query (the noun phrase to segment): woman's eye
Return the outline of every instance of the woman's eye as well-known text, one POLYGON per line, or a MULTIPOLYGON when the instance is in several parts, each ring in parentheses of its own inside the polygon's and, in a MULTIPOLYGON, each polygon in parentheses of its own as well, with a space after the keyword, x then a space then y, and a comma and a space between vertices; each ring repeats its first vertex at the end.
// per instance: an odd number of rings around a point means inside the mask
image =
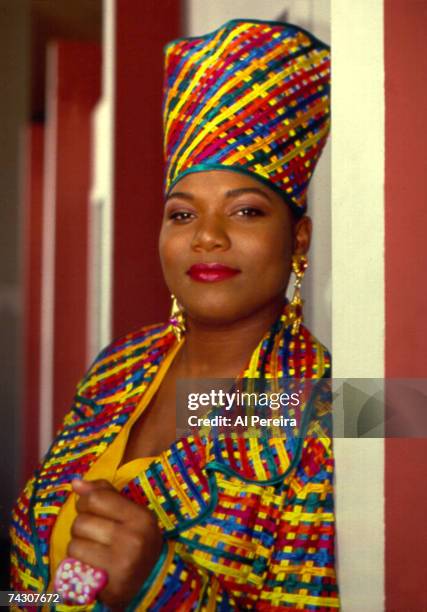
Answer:
POLYGON ((259 208, 247 206, 242 208, 241 208, 237 211, 237 215, 247 217, 264 216, 264 211, 263 211, 259 208))
POLYGON ((186 211, 176 211, 171 213, 170 213, 168 218, 171 220, 179 222, 185 222, 191 220, 194 216, 194 214, 190 212, 186 211))

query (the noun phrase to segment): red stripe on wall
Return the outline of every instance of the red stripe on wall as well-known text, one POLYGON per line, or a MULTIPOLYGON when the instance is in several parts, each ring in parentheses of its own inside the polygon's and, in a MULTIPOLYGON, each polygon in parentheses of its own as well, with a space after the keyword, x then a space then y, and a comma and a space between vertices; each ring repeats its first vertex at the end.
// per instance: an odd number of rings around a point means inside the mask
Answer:
POLYGON ((24 306, 23 317, 23 353, 24 357, 23 376, 23 406, 22 421, 23 425, 22 464, 22 484, 26 481, 37 465, 39 458, 37 433, 39 414, 40 357, 41 284, 42 244, 43 194, 43 146, 44 130, 42 125, 34 124, 28 127, 25 136, 25 146, 23 210, 23 302, 24 306))
MULTIPOLYGON (((427 26, 427 3, 423 0, 384 0, 385 38, 386 151, 385 160, 385 256, 386 318, 385 371, 387 377, 404 378, 427 377, 427 285, 427 242, 426 238, 427 216, 427 159, 425 143, 427 139, 427 55, 425 46, 427 26)), ((418 612, 427 609, 427 588, 425 555, 427 548, 427 489, 426 485, 427 463, 427 439, 386 439, 385 449, 386 541, 386 602, 388 612, 418 612)))
POLYGON ((92 112, 100 96, 101 54, 98 44, 63 41, 56 43, 57 61, 57 91, 50 94, 57 97, 55 182, 56 188, 55 267, 53 397, 54 428, 58 427, 73 398, 76 382, 80 379, 86 368, 87 299, 88 247, 88 220, 89 192, 91 180, 91 128, 92 112))
POLYGON ((169 297, 163 281, 158 255, 157 239, 162 215, 163 203, 162 117, 161 108, 163 81, 163 46, 170 40, 180 35, 181 5, 180 0, 151 0, 140 2, 133 0, 116 0, 115 110, 114 145, 114 260, 113 283, 113 336, 117 336, 143 324, 164 320, 169 308, 169 297))

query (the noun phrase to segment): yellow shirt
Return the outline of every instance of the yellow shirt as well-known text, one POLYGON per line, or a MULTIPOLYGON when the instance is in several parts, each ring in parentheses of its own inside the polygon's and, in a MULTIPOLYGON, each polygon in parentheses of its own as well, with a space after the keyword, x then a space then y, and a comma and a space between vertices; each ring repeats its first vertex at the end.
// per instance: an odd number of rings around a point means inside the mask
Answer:
MULTIPOLYGON (((120 466, 131 428, 151 402, 183 341, 180 341, 171 351, 164 360, 151 384, 143 396, 141 401, 113 442, 90 468, 84 478, 88 480, 105 479, 112 483, 116 489, 120 490, 150 464, 157 457, 150 457, 138 458, 120 466)), ((51 582, 49 592, 53 587, 53 581, 57 567, 66 556, 67 547, 71 537, 71 527, 77 515, 75 506, 77 495, 72 491, 61 509, 56 520, 50 542, 49 554, 51 582)))

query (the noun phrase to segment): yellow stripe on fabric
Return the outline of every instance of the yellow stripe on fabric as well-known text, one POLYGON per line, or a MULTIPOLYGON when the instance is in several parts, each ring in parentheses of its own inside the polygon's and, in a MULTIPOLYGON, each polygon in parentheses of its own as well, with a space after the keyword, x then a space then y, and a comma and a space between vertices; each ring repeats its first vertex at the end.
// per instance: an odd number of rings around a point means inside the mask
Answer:
POLYGON ((250 378, 255 378, 258 368, 259 356, 262 344, 262 342, 260 342, 253 353, 248 367, 245 373, 245 377, 250 378))
POLYGON ((97 400, 97 404, 101 406, 108 403, 120 401, 123 397, 127 397, 130 399, 139 393, 144 392, 147 387, 150 383, 143 383, 141 386, 131 389, 131 385, 129 385, 124 389, 118 393, 104 398, 97 400))
POLYGON ((270 567, 271 572, 275 575, 283 573, 283 572, 292 574, 303 575, 301 574, 307 575, 307 579, 311 576, 322 577, 328 577, 335 578, 336 574, 334 568, 322 567, 317 567, 311 566, 307 564, 302 565, 297 565, 293 566, 288 564, 288 560, 284 560, 279 564, 275 563, 270 567))
MULTIPOLYGON (((233 90, 237 84, 244 80, 245 76, 249 77, 255 69, 275 58, 283 53, 283 48, 275 48, 261 60, 257 59, 245 69, 241 71, 236 75, 228 80, 204 105, 199 115, 193 118, 192 122, 179 145, 169 161, 169 167, 173 167, 177 158, 176 175, 192 151, 212 128, 239 109, 243 106, 246 106, 248 101, 259 97, 261 91, 266 90, 277 82, 282 81, 285 76, 289 73, 295 72, 297 68, 293 65, 270 80, 266 81, 258 88, 255 91, 251 89, 246 96, 232 105, 226 112, 220 113, 201 130, 188 148, 181 153, 181 151, 194 131, 199 125, 205 116, 218 102, 226 93, 233 90)), ((166 129, 166 138, 167 140, 171 122, 176 118, 170 112, 166 129)), ((195 87, 192 81, 190 90, 195 87)))
POLYGON ((154 492, 149 482, 146 474, 142 473, 139 477, 141 485, 144 491, 151 506, 155 509, 156 513, 167 529, 173 529, 175 526, 169 518, 167 514, 163 509, 161 502, 158 497, 154 492))
POLYGON ((39 580, 35 578, 31 575, 21 570, 17 565, 16 567, 19 578, 24 587, 29 586, 33 587, 37 592, 42 592, 44 586, 43 581, 39 580))
POLYGON ((193 121, 174 154, 171 158, 169 163, 169 167, 174 166, 175 159, 179 157, 176 166, 175 174, 178 174, 180 170, 192 152, 212 129, 259 97, 261 93, 266 92, 273 86, 283 82, 284 79, 298 71, 303 67, 307 68, 313 64, 305 58, 299 63, 293 63, 286 69, 265 81, 255 89, 250 89, 246 95, 239 99, 225 111, 216 115, 215 118, 208 122, 191 142, 188 148, 180 154, 181 150, 186 143, 189 137, 203 118, 217 103, 227 91, 232 91, 235 86, 244 79, 243 76, 250 76, 254 70, 283 53, 283 48, 276 48, 261 60, 256 60, 247 68, 225 83, 204 106, 201 113, 197 118, 193 118, 193 121))
MULTIPOLYGON (((93 610, 96 604, 96 602, 92 604, 78 606, 74 605, 60 604, 56 604, 55 611, 60 612, 85 612, 93 610)), ((50 606, 46 606, 42 608, 43 612, 48 612, 52 609, 50 606)))
MULTIPOLYGON (((338 598, 328 597, 322 597, 310 596, 306 594, 290 594, 283 591, 279 600, 281 602, 292 603, 304 605, 308 605, 327 606, 338 609, 340 606, 338 598)), ((275 601, 274 593, 273 591, 271 601, 275 601)), ((305 608, 301 608, 302 610, 305 608)))
POLYGON ((333 513, 329 512, 325 512, 317 513, 316 510, 313 512, 298 512, 294 511, 285 511, 283 515, 284 520, 289 521, 291 525, 295 526, 302 522, 309 523, 313 523, 319 521, 321 522, 332 523, 334 522, 334 517, 333 513))
POLYGON ((317 342, 316 347, 316 355, 317 373, 318 378, 322 378, 325 372, 325 359, 324 350, 321 344, 317 342))
POLYGON ((250 452, 249 450, 250 457, 252 458, 253 465, 257 478, 263 480, 267 480, 268 476, 266 472, 263 464, 261 460, 260 453, 259 444, 257 438, 251 437, 249 439, 250 452))
POLYGON ((210 591, 209 599, 206 606, 206 612, 215 612, 217 609, 217 605, 216 599, 219 588, 219 581, 215 578, 213 578, 213 584, 210 591))
MULTIPOLYGON (((217 479, 218 488, 228 494, 238 496, 242 490, 242 485, 240 480, 229 480, 225 477, 218 476, 217 479)), ((259 496, 260 490, 260 486, 256 481, 245 483, 245 492, 249 495, 254 494, 259 496)), ((271 501, 275 499, 276 497, 273 486, 268 487, 264 485, 263 487, 263 499, 271 501)), ((245 500, 240 500, 243 505, 245 500)), ((254 451, 259 454, 259 450, 254 451)))
MULTIPOLYGON (((217 525, 213 525, 209 527, 210 531, 210 536, 213 542, 220 541, 236 548, 251 552, 254 552, 256 548, 256 545, 250 541, 243 540, 238 537, 229 535, 221 531, 221 527, 217 525)), ((192 533, 193 533, 199 536, 199 540, 202 537, 206 537, 206 526, 196 526, 192 528, 192 533)))
MULTIPOLYGON (((66 491, 70 491, 72 487, 70 483, 64 483, 57 486, 53 486, 48 488, 50 489, 44 493, 46 494, 41 494, 40 497, 42 499, 45 497, 52 495, 54 493, 66 491)), ((51 476, 48 477, 52 480, 54 478, 51 476)), ((52 467, 54 467, 54 464, 52 464, 52 467)))
MULTIPOLYGON (((195 551, 195 553, 191 554, 191 558, 204 568, 210 570, 216 575, 221 575, 229 577, 237 578, 241 579, 245 577, 242 572, 241 567, 233 568, 220 562, 217 563, 207 560, 211 558, 211 553, 202 553, 197 550, 197 555, 195 551), (206 555, 206 559, 204 555, 206 555)), ((220 555, 220 552, 217 554, 220 555)))
POLYGON ((50 515, 57 515, 61 509, 61 506, 38 506, 37 503, 34 507, 34 514, 36 518, 36 519, 41 515, 47 514, 50 515))
MULTIPOLYGON (((29 563, 34 564, 36 560, 34 548, 26 543, 15 531, 11 539, 18 550, 23 551, 27 557, 29 563)), ((12 555, 10 560, 14 560, 14 555, 12 555)))
MULTIPOLYGON (((84 450, 78 453, 71 452, 66 455, 62 455, 58 460, 58 464, 66 463, 70 460, 75 460, 85 456, 88 454, 92 454, 95 450, 96 454, 100 454, 100 449, 108 447, 106 442, 97 445, 94 450, 93 446, 90 446, 84 450)), ((53 468, 57 462, 54 462, 50 464, 53 468)))
POLYGON ((281 473, 282 472, 286 471, 290 464, 289 456, 284 447, 284 443, 283 439, 279 438, 272 438, 270 442, 276 451, 279 459, 280 469, 281 473))

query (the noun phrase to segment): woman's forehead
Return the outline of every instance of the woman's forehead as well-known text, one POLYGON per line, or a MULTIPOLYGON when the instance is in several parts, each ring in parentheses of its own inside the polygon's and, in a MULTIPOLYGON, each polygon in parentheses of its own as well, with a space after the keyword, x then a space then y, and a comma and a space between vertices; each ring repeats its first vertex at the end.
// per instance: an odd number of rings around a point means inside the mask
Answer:
POLYGON ((240 195, 240 193, 251 192, 256 193, 273 202, 278 196, 270 189, 265 185, 256 179, 245 174, 229 170, 209 170, 189 173, 183 177, 174 185, 169 194, 169 197, 176 194, 185 193, 197 195, 197 193, 214 193, 217 195, 222 195, 226 197, 229 193, 232 195, 240 195))

